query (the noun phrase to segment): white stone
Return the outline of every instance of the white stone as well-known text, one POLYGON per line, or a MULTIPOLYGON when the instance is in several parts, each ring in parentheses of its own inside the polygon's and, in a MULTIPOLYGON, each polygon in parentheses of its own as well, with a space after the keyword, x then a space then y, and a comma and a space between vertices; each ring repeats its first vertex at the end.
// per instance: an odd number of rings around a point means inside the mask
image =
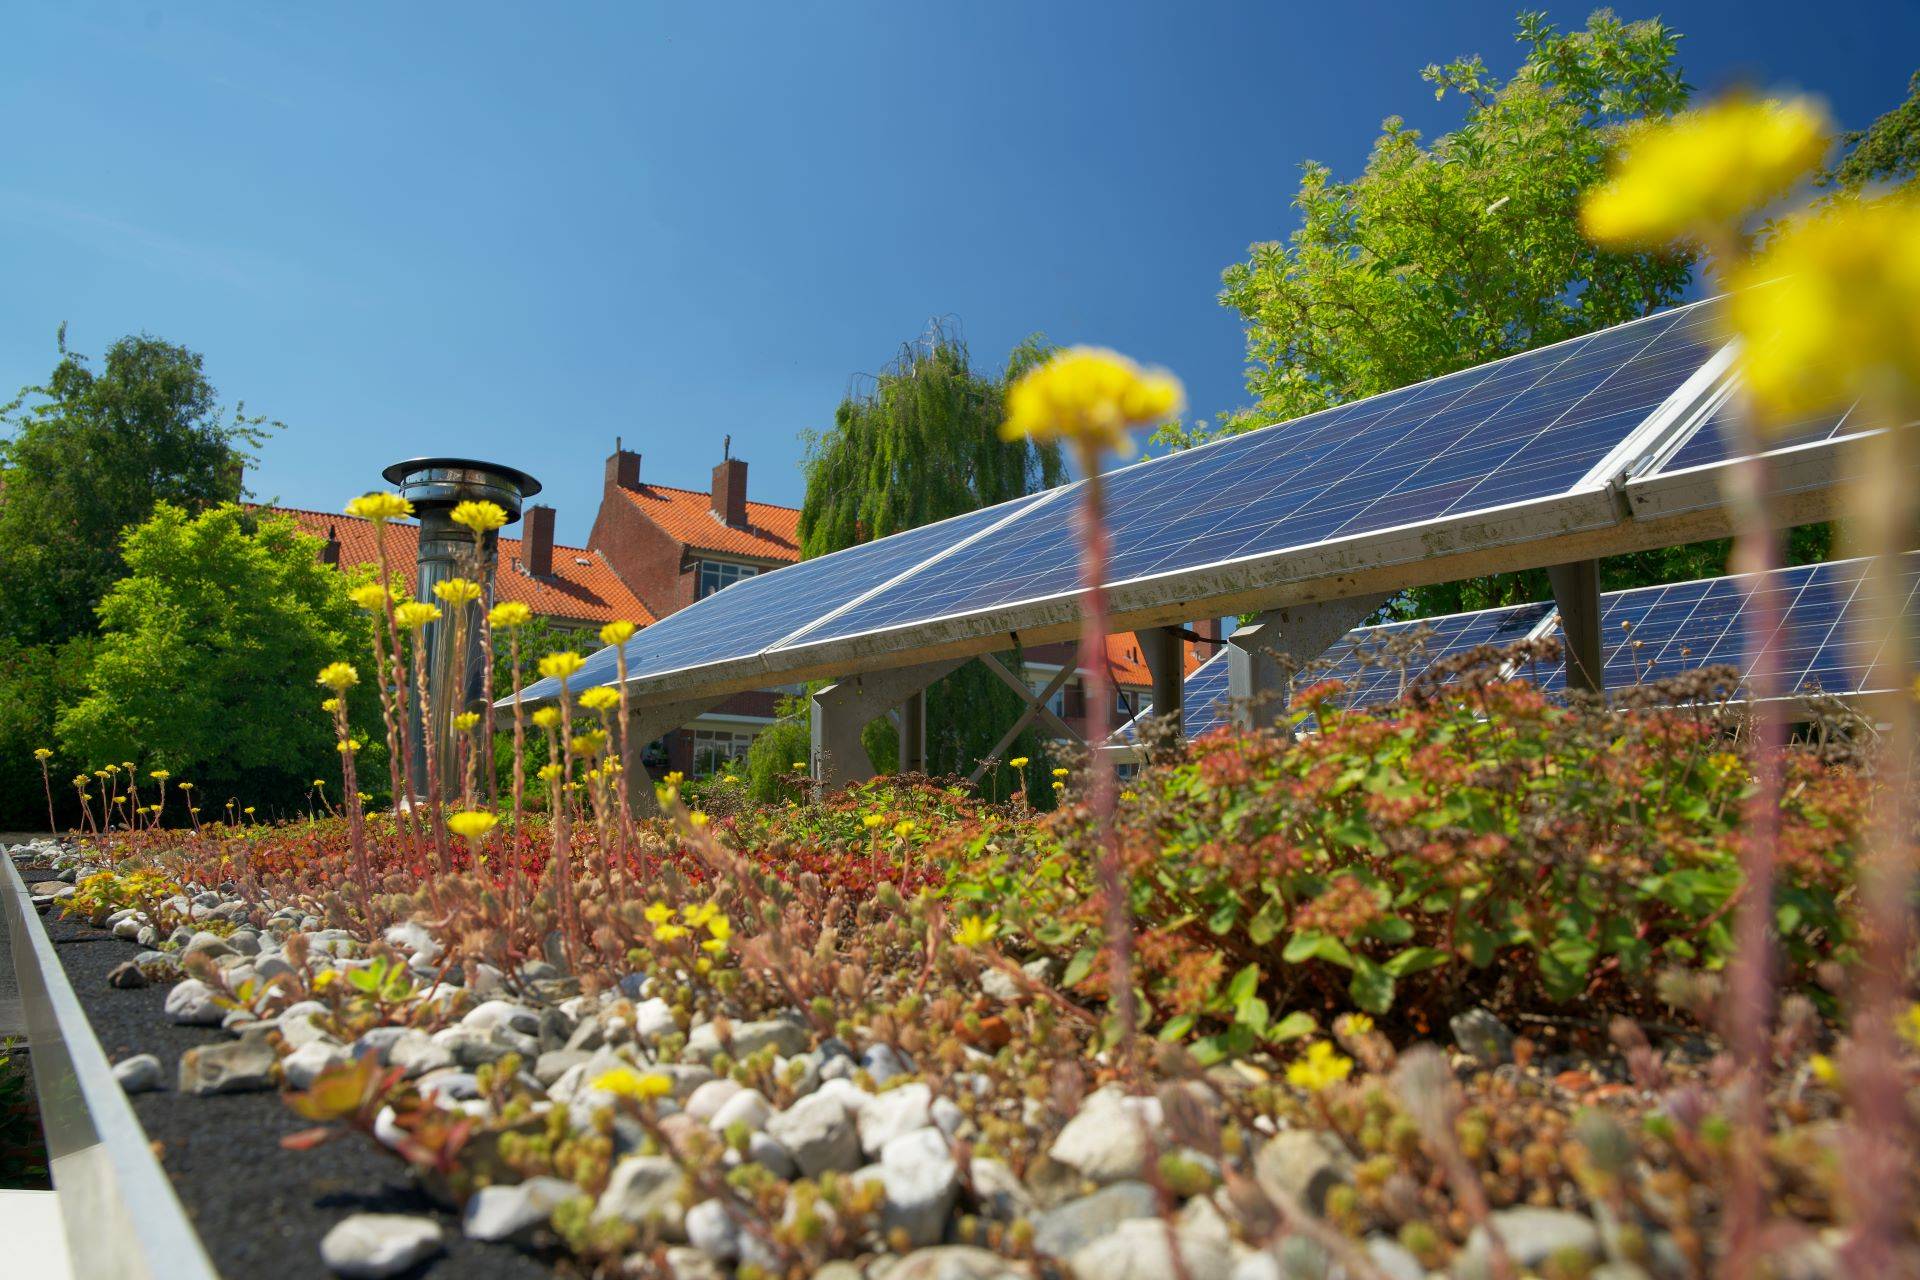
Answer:
POLYGON ((163 1080, 162 1066, 158 1058, 151 1054, 138 1054, 113 1065, 113 1074, 125 1092, 129 1094, 151 1091, 161 1087, 163 1080))
POLYGON ((331 1066, 348 1061, 348 1056, 344 1048, 324 1040, 312 1040, 281 1059, 282 1074, 287 1084, 298 1089, 309 1089, 317 1078, 331 1066))
POLYGON ((1167 1223, 1157 1218, 1140 1218, 1121 1223, 1112 1232, 1081 1247, 1069 1259, 1075 1275, 1113 1280, 1160 1280, 1182 1272, 1192 1280, 1230 1280, 1233 1258, 1227 1245, 1207 1234, 1174 1231, 1171 1242, 1167 1223), (1182 1267, 1175 1266, 1170 1247, 1176 1240, 1182 1267))
POLYGON ((905 1231, 915 1248, 928 1246, 939 1242, 959 1191, 957 1166, 943 1137, 933 1128, 924 1128, 897 1136, 886 1144, 880 1155, 881 1178, 885 1194, 883 1226, 890 1234, 896 1227, 905 1231))
POLYGON ((164 1005, 165 1016, 174 1023, 212 1026, 221 1024, 227 1011, 216 1003, 216 994, 212 988, 197 979, 190 978, 181 981, 168 991, 164 1005))
POLYGON ((731 1262, 740 1255, 740 1228, 718 1198, 701 1202, 686 1212, 685 1227, 689 1243, 715 1261, 731 1262))
POLYGON ((660 1230, 664 1238, 677 1243, 685 1241, 685 1215, 680 1203, 680 1191, 684 1180, 674 1159, 663 1156, 626 1156, 614 1166, 604 1191, 596 1204, 594 1216, 601 1219, 620 1219, 640 1227, 650 1223, 660 1230))
POLYGON ((508 1000, 490 999, 479 1004, 462 1019, 462 1025, 481 1030, 489 1031, 503 1026, 526 1035, 537 1035, 539 1031, 539 1016, 534 1010, 508 1000))
POLYGON ((857 1127, 862 1151, 870 1158, 876 1158, 889 1141, 902 1135, 931 1125, 932 1091, 927 1084, 915 1082, 876 1094, 858 1112, 857 1127))
POLYGON ((653 1046, 664 1036, 680 1030, 671 1008, 664 999, 655 997, 642 1001, 634 1006, 634 1030, 641 1042, 653 1046))
POLYGON ((323 1262, 337 1274, 355 1280, 376 1280, 403 1272, 443 1248, 440 1224, 430 1219, 408 1215, 363 1213, 349 1216, 329 1230, 319 1246, 323 1262))
POLYGON ((784 1112, 774 1115, 768 1122, 766 1132, 790 1152, 802 1173, 810 1178, 831 1170, 850 1171, 860 1166, 860 1146, 853 1115, 839 1098, 828 1094, 824 1088, 820 1091, 801 1099, 784 1112))
MULTIPOLYGON (((743 1089, 733 1095, 713 1113, 708 1123, 715 1131, 724 1133, 736 1123, 743 1124, 751 1131, 762 1131, 773 1114, 773 1109, 765 1097, 756 1089, 743 1089)), ((689 1111, 693 1110, 690 1099, 689 1111)))
POLYGON ((703 1124, 708 1124, 727 1102, 744 1091, 741 1085, 730 1079, 716 1079, 702 1083, 688 1095, 685 1105, 686 1113, 703 1124))
POLYGON ((1102 1184, 1141 1177, 1149 1150, 1148 1134, 1160 1127, 1161 1117, 1158 1099, 1126 1096, 1113 1089, 1101 1089, 1086 1099, 1079 1113, 1060 1131, 1048 1152, 1053 1159, 1102 1184))
POLYGON ((581 1193, 575 1184, 565 1179, 541 1176, 510 1186, 491 1186, 483 1188, 468 1201, 463 1214, 463 1231, 470 1238, 492 1242, 523 1239, 548 1222, 555 1207, 564 1201, 581 1193))

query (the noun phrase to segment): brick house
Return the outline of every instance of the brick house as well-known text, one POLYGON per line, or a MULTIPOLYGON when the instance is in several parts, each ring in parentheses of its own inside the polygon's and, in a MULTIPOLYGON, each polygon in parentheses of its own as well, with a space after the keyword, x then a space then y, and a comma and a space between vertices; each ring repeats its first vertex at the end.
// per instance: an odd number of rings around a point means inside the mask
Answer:
MULTIPOLYGON (((583 650, 598 647, 598 627, 616 618, 649 624, 741 580, 798 561, 798 509, 749 500, 747 462, 731 457, 729 441, 705 491, 661 485, 642 479, 640 454, 617 446, 606 460, 601 500, 585 548, 556 544, 554 508, 537 504, 525 508, 519 537, 501 536, 494 586, 496 600, 521 600, 556 628, 579 630, 583 650)), ((753 738, 773 721, 780 697, 799 691, 795 686, 738 693, 649 748, 644 761, 650 769, 677 769, 697 777, 745 754, 753 738)), ((282 507, 274 508, 323 541, 322 560, 344 566, 373 563, 376 557, 372 525, 355 517, 282 507)), ((1148 698, 1152 684, 1135 637, 1125 632, 1108 638, 1108 662, 1118 693, 1111 723, 1124 723, 1148 698)), ((1027 651, 1027 677, 1037 693, 1073 657, 1074 645, 1056 643, 1027 651)), ((409 524, 389 525, 389 561, 411 591, 417 552, 417 528, 409 524)), ((1077 730, 1085 720, 1083 680, 1076 675, 1052 698, 1052 710, 1077 730)), ((1188 669, 1207 656, 1188 645, 1188 669)))

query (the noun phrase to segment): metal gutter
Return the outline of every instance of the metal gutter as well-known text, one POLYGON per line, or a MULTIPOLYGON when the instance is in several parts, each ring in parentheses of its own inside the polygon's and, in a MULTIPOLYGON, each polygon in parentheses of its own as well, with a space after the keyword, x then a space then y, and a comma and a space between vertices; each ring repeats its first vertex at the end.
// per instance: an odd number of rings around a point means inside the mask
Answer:
POLYGON ((52 1174, 75 1276, 139 1280, 217 1280, 217 1274, 124 1094, 72 988, 11 855, 1 855, 0 896, 30 1038, 32 1064, 52 1174))

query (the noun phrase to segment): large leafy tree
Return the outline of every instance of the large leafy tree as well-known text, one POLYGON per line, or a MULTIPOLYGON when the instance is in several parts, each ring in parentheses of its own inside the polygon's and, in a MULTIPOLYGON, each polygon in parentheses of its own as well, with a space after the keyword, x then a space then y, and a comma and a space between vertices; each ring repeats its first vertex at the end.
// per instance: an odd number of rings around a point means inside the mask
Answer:
MULTIPOLYGON (((320 543, 286 518, 253 514, 229 503, 196 516, 165 502, 123 540, 127 575, 110 588, 99 607, 101 631, 81 696, 58 715, 58 731, 66 757, 83 763, 131 760, 195 781, 210 804, 235 796, 266 811, 296 807, 314 777, 339 777, 331 722, 318 708, 326 692, 315 684, 316 672, 331 661, 352 661, 369 677, 355 693, 355 711, 361 726, 375 726, 367 620, 348 600, 349 578, 319 560, 320 543)), ((361 777, 376 781, 384 775, 382 734, 363 730, 369 742, 361 777)))
POLYGON ((1843 155, 1837 164, 1820 178, 1821 185, 1856 194, 1877 183, 1896 188, 1911 188, 1920 178, 1920 71, 1915 72, 1908 83, 1908 95, 1902 103, 1875 119, 1867 129, 1848 133, 1843 141, 1843 155))
POLYGON ((1228 430, 1279 421, 1635 318, 1679 300, 1693 266, 1687 256, 1605 252, 1582 235, 1577 215, 1581 195, 1601 179, 1624 126, 1683 107, 1690 91, 1675 60, 1677 36, 1657 20, 1624 23, 1603 9, 1581 31, 1561 32, 1536 13, 1520 16, 1523 64, 1504 82, 1489 72, 1480 56, 1463 57, 1421 72, 1440 100, 1455 95, 1464 106, 1459 127, 1428 141, 1397 117, 1388 117, 1362 174, 1340 181, 1324 163, 1306 161, 1295 203, 1301 223, 1288 240, 1254 244, 1248 259, 1225 270, 1221 301, 1239 312, 1245 323, 1252 408, 1230 421, 1228 430))
POLYGON ((58 335, 58 361, 45 384, 27 387, 0 412, 0 485, 0 634, 20 644, 57 642, 93 629, 95 607, 124 568, 120 535, 165 502, 190 510, 240 499, 246 454, 270 424, 266 420, 221 408, 198 353, 147 335, 125 337, 110 347, 97 371, 87 357, 68 349, 63 326, 58 335))
MULTIPOLYGON (((799 527, 803 558, 810 558, 1011 499, 1064 482, 1067 475, 1057 444, 999 438, 1007 386, 1050 352, 1042 340, 1033 337, 1015 347, 1004 370, 996 374, 975 368, 963 338, 951 327, 937 323, 919 340, 904 347, 891 365, 840 403, 831 429, 809 437, 806 492, 799 527)), ((986 753, 1022 709, 1018 697, 979 663, 971 663, 930 687, 927 697, 928 766, 936 774, 965 772, 986 753)), ((754 768, 756 788, 773 784, 760 776, 785 767, 794 746, 792 730, 770 742, 765 764, 754 768)), ((867 736, 878 765, 891 753, 885 728, 877 721, 867 736)), ((1031 736, 1017 752, 1037 757, 1031 736)))

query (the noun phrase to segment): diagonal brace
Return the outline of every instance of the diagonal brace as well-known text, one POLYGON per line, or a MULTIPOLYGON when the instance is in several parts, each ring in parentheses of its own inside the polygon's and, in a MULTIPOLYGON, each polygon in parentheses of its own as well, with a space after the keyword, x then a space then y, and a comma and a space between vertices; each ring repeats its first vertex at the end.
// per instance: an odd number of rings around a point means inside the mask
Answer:
POLYGON ((969 774, 968 782, 975 785, 985 773, 989 761, 997 760, 1037 716, 1044 715, 1053 726, 1070 737, 1079 740, 1046 706, 1047 701, 1062 687, 1074 671, 1071 665, 1064 666, 1037 695, 990 654, 982 660, 1029 704, 1012 726, 969 774))

